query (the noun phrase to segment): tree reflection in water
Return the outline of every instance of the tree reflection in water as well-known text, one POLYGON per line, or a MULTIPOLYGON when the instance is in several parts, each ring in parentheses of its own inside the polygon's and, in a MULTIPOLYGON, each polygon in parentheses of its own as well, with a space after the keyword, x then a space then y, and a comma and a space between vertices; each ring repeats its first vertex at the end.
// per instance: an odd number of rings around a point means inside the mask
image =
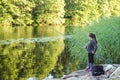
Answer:
MULTIPOLYGON (((41 79, 45 78, 54 67, 56 63, 58 56, 60 55, 64 48, 64 43, 63 39, 59 39, 61 38, 58 39, 54 41, 38 42, 23 42, 25 41, 20 42, 16 42, 9 44, 0 44, 0 79, 3 80, 26 80, 29 78, 30 80, 32 76, 34 76, 40 79, 41 79)), ((45 28, 44 31, 44 33, 42 29, 41 28, 43 27, 39 27, 32 28, 34 27, 22 27, 14 28, 10 27, 9 26, 8 31, 2 27, 0 37, 0 41, 3 40, 7 40, 14 39, 14 40, 22 38, 26 39, 29 38, 48 37, 48 36, 52 37, 52 35, 55 36, 59 35, 58 34, 49 28, 45 28), (35 33, 34 30, 36 28, 38 29, 37 30, 35 33)), ((64 32, 64 27, 61 32, 65 33, 64 32)))

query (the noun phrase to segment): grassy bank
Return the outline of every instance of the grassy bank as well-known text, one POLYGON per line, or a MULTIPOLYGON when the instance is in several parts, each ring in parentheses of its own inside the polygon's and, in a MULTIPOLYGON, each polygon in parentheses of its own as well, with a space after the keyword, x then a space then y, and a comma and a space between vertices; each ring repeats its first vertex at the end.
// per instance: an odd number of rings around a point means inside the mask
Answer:
POLYGON ((98 64, 99 63, 119 63, 120 55, 120 30, 119 32, 120 28, 120 18, 118 17, 111 17, 113 18, 101 19, 97 22, 94 22, 90 25, 86 27, 81 28, 77 28, 75 31, 75 36, 74 34, 73 39, 74 41, 69 44, 68 44, 70 48, 69 47, 70 53, 70 55, 75 59, 71 59, 75 61, 74 62, 80 61, 80 66, 87 63, 87 54, 85 50, 81 48, 83 46, 87 44, 88 40, 87 37, 88 39, 88 34, 91 32, 95 33, 97 37, 98 43, 98 50, 96 54, 96 59, 95 57, 96 61, 94 61, 98 64), (106 60, 103 60, 104 59, 106 60))
MULTIPOLYGON (((97 37, 98 43, 98 48, 97 52, 95 56, 95 64, 99 64, 110 63, 119 64, 120 54, 120 23, 120 17, 112 17, 110 18, 103 18, 98 21, 96 21, 85 27, 82 27, 82 28, 78 26, 73 32, 72 30, 72 39, 69 39, 65 40, 65 44, 66 44, 64 52, 61 55, 59 59, 58 64, 62 64, 60 65, 64 67, 63 68, 61 72, 60 70, 61 73, 63 70, 64 74, 67 74, 73 71, 84 68, 86 67, 88 59, 87 56, 87 51, 81 47, 87 45, 88 41, 88 34, 91 32, 95 33, 97 37)), ((57 70, 56 72, 58 72, 57 70)))

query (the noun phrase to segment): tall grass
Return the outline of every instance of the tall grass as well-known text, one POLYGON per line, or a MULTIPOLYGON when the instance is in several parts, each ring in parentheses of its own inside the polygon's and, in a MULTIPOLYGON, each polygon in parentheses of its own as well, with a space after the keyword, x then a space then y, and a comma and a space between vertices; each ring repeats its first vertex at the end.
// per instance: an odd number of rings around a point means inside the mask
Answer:
POLYGON ((120 59, 120 17, 113 17, 105 19, 101 19, 97 22, 94 22, 90 25, 86 27, 80 28, 81 27, 76 28, 76 29, 73 36, 72 35, 72 39, 67 40, 70 42, 67 43, 69 47, 69 53, 66 55, 69 55, 71 59, 69 59, 70 61, 68 62, 74 63, 78 62, 80 63, 76 66, 75 67, 79 69, 82 67, 86 67, 85 66, 87 63, 87 51, 81 47, 83 47, 83 46, 87 45, 88 41, 88 34, 91 32, 95 33, 98 41, 98 49, 95 55, 95 64, 112 63, 120 63, 119 61, 120 59))

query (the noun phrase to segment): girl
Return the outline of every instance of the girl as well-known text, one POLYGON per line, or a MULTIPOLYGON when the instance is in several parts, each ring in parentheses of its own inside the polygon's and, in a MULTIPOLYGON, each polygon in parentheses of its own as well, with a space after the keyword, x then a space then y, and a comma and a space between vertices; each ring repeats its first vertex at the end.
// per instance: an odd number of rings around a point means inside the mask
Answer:
POLYGON ((96 53, 97 47, 97 42, 95 34, 91 33, 89 33, 89 42, 87 46, 85 46, 86 51, 87 49, 88 55, 88 63, 89 61, 88 66, 86 69, 86 70, 91 71, 93 66, 94 60, 94 54, 96 53))

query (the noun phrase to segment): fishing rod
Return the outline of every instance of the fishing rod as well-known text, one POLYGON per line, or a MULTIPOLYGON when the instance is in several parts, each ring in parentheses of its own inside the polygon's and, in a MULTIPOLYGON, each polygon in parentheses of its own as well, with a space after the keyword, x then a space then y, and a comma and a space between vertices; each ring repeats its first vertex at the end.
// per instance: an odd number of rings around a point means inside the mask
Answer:
MULTIPOLYGON (((112 62, 108 59, 105 58, 97 53, 95 53, 96 57, 105 62, 106 63, 111 64, 112 62)), ((70 41, 74 43, 74 45, 72 47, 75 45, 75 46, 77 45, 81 46, 79 47, 83 49, 83 47, 81 43, 72 38, 72 37, 73 36, 75 35, 70 35, 72 36, 69 38, 70 41)), ((65 36, 65 35, 57 30, 53 29, 53 30, 63 36, 65 36)), ((84 31, 87 35, 88 32, 84 30, 84 31)), ((80 52, 80 51, 79 50, 79 52, 80 52)))

